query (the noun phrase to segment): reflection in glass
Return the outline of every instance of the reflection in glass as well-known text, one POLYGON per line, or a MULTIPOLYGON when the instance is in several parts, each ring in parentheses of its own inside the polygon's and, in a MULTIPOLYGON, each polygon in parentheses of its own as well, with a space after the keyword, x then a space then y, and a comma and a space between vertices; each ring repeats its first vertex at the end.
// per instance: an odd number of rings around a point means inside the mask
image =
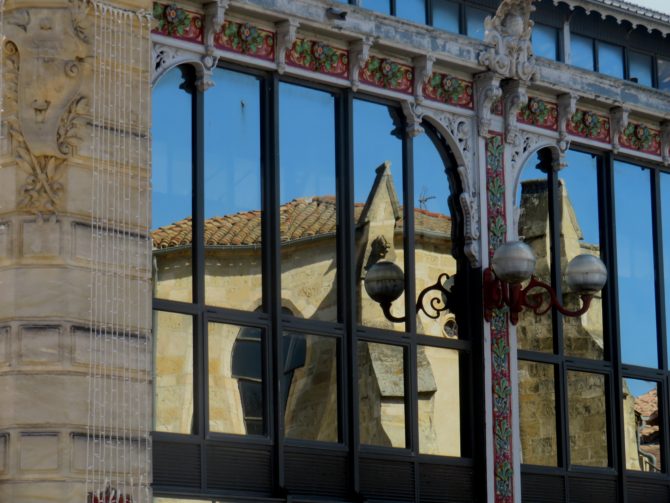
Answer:
MULTIPOLYGON (((177 498, 171 498, 153 497, 153 503, 205 503, 210 500, 200 500, 202 499, 197 500, 177 498)), ((212 501, 211 503, 217 503, 212 501)))
POLYGON ((571 59, 570 63, 575 66, 590 70, 594 70, 594 60, 593 39, 581 36, 571 33, 570 38, 571 59))
POLYGON ((179 67, 172 70, 162 77, 153 88, 152 101, 152 231, 154 254, 154 297, 186 302, 192 302, 192 226, 190 218, 192 214, 192 77, 188 69, 179 67))
POLYGON ((432 0, 433 17, 432 22, 433 26, 453 33, 459 33, 460 29, 459 3, 449 0, 432 0))
POLYGON ((204 94, 205 108, 205 242, 206 249, 205 274, 206 302, 209 305, 250 310, 256 309, 262 300, 261 283, 261 210, 260 153, 260 91, 258 78, 218 68, 213 71, 217 85, 204 94))
POLYGON ((187 434, 194 433, 193 417, 194 413, 193 378, 193 318, 188 315, 158 311, 154 311, 153 332, 155 342, 154 369, 155 382, 154 387, 154 427, 156 431, 187 434))
POLYGON ((419 434, 419 449, 422 454, 453 456, 461 456, 460 420, 459 363, 459 353, 455 350, 424 346, 418 346, 417 351, 419 434))
POLYGON ((618 78, 623 78, 624 74, 623 47, 620 46, 599 41, 597 45, 598 49, 598 60, 599 72, 605 74, 618 78))
POLYGON ((336 279, 337 275, 335 177, 335 100, 331 94, 281 82, 279 90, 280 193, 280 223, 282 258, 282 297, 296 306, 301 317, 330 321, 338 321, 336 279))
POLYGON ((630 470, 652 472, 660 472, 662 465, 661 460, 661 439, 662 433, 660 427, 662 423, 660 414, 656 383, 634 379, 623 379, 623 394, 624 444, 626 460, 626 468, 630 470))
MULTIPOLYGON (((379 305, 367 296, 363 284, 367 268, 382 259, 393 262, 404 269, 403 236, 403 188, 402 131, 401 122, 395 110, 386 106, 354 99, 354 213, 356 233, 356 253, 358 260, 357 296, 359 303, 359 323, 368 326, 404 331, 405 327, 403 323, 394 324, 386 320, 379 305)), ((404 316, 404 293, 393 305, 393 315, 400 317, 404 316)))
POLYGON ((406 19, 417 23, 424 24, 426 23, 426 11, 425 0, 402 0, 396 2, 396 16, 400 18, 406 19))
MULTIPOLYGON (((415 257, 416 289, 417 297, 422 290, 436 282, 440 274, 446 273, 453 278, 456 273, 456 261, 452 255, 451 229, 452 221, 449 206, 449 197, 450 191, 444 163, 437 148, 426 133, 414 138, 414 218, 415 232, 414 249, 415 257)), ((422 312, 417 313, 417 332, 440 337, 457 335, 457 329, 449 331, 448 324, 456 322, 454 313, 444 310, 437 319, 432 319, 422 312)), ((453 279, 448 280, 453 284, 453 279)))
POLYGON ((357 346, 358 364, 358 381, 360 440, 361 444, 395 447, 406 447, 405 394, 405 382, 404 351, 402 347, 370 342, 358 342, 357 346))
POLYGON ((662 230, 663 257, 664 269, 665 308, 666 316, 666 331, 667 337, 670 337, 670 174, 666 173, 660 173, 661 210, 662 230))
POLYGON ((209 428, 211 432, 263 435, 264 431, 263 364, 263 333, 261 329, 216 323, 208 323, 208 344, 209 428))
MULTIPOLYGON (((559 179, 561 222, 561 270, 564 271, 570 261, 579 254, 590 254, 600 256, 599 214, 598 199, 598 158, 591 154, 570 150, 566 154, 567 167, 558 172, 559 179)), ((566 355, 585 358, 600 359, 604 358, 603 318, 602 309, 602 296, 600 292, 595 295, 588 312, 579 318, 563 317, 564 350, 566 355)), ((564 306, 574 310, 582 305, 578 294, 570 290, 563 280, 562 289, 562 301, 564 306)))
POLYGON ((664 90, 670 90, 670 60, 666 60, 661 58, 657 58, 658 76, 658 85, 659 89, 664 90))
POLYGON ((390 10, 390 0, 361 0, 360 5, 365 8, 375 11, 390 15, 391 11, 390 10))
MULTIPOLYGON (((518 234, 521 239, 532 248, 537 260, 535 271, 535 276, 547 283, 551 284, 551 249, 549 229, 549 197, 547 175, 536 168, 539 158, 535 157, 528 160, 521 173, 520 186, 517 193, 516 202, 520 209, 518 234)), ((520 315, 517 327, 517 341, 520 349, 549 352, 553 352, 552 316, 550 311, 543 315, 535 315, 531 309, 525 309, 520 315)), ((548 296, 543 293, 544 301, 548 302, 548 296)))
POLYGON ((615 216, 618 292, 618 309, 622 362, 625 363, 657 368, 658 364, 653 243, 650 174, 649 170, 619 161, 614 162, 615 216))
POLYGON ((539 24, 536 23, 532 31, 532 45, 533 51, 537 57, 538 56, 553 60, 558 60, 558 30, 552 27, 539 24))
POLYGON ((338 346, 336 338, 289 332, 284 332, 283 340, 284 362, 284 370, 282 386, 285 404, 285 436, 289 438, 334 442, 338 441, 338 346))
POLYGON ((629 51, 629 77, 632 79, 636 79, 639 84, 651 87, 653 84, 653 64, 651 55, 643 54, 632 51, 629 51))
POLYGON ((485 17, 494 15, 490 12, 472 7, 466 6, 466 30, 468 36, 476 39, 483 40, 485 32, 484 23, 485 17))
POLYGON ((519 360, 518 365, 519 384, 520 424, 522 455, 522 463, 547 466, 558 466, 557 447, 557 435, 555 389, 555 370, 553 365, 519 360))
POLYGON ((578 465, 598 467, 608 467, 607 430, 607 406, 605 385, 606 381, 604 375, 575 371, 568 371, 567 379, 568 387, 568 414, 570 441, 570 457, 572 465, 578 465))

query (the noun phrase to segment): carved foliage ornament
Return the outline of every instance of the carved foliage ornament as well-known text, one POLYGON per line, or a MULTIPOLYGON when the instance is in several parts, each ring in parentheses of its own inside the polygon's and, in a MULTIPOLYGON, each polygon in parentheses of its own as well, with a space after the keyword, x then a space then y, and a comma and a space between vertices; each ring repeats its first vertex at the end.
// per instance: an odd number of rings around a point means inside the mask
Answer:
POLYGON ((481 53, 479 57, 480 63, 503 77, 528 81, 535 78, 537 72, 530 39, 533 22, 530 18, 531 13, 534 9, 533 0, 503 0, 494 17, 487 17, 485 21, 485 42, 494 45, 481 53))
POLYGON ((63 187, 59 181, 64 163, 74 152, 82 139, 81 127, 85 124, 85 114, 88 107, 87 99, 81 92, 81 82, 86 80, 85 73, 90 71, 87 63, 90 49, 86 23, 86 3, 82 0, 70 0, 69 7, 50 9, 15 10, 6 17, 4 51, 6 56, 4 69, 6 81, 5 96, 7 124, 13 150, 18 165, 27 175, 25 183, 21 188, 20 207, 42 216, 56 213, 63 187))

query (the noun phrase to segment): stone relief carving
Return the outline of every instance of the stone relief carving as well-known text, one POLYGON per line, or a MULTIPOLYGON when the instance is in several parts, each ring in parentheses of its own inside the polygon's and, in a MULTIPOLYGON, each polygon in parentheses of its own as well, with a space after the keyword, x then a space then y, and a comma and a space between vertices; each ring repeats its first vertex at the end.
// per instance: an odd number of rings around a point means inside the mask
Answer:
POLYGON ((286 52, 291 49, 296 39, 299 22, 294 19, 290 19, 276 24, 277 36, 277 44, 275 54, 278 73, 283 74, 286 69, 286 52))
POLYGON ((365 64, 369 56, 369 51, 374 41, 372 37, 366 37, 363 39, 352 42, 350 46, 350 53, 349 58, 350 70, 349 72, 351 80, 352 89, 354 92, 358 90, 360 82, 359 75, 359 71, 365 64))
POLYGON ((219 0, 204 4, 204 35, 205 55, 201 58, 202 70, 197 79, 195 84, 198 89, 203 92, 209 89, 215 85, 212 75, 213 69, 217 66, 219 58, 216 54, 214 42, 215 36, 223 24, 225 19, 225 13, 230 4, 229 0, 219 0))
POLYGON ((491 108, 495 100, 502 96, 502 90, 500 86, 500 77, 491 71, 475 75, 475 86, 476 108, 478 115, 478 131, 479 135, 485 137, 489 135, 492 119, 492 112, 491 108))
POLYGON ((537 71, 530 40, 533 22, 530 18, 531 12, 535 10, 533 5, 534 0, 503 0, 493 17, 487 17, 485 21, 485 42, 494 45, 482 52, 479 57, 479 62, 493 71, 506 78, 516 79, 527 82, 536 77, 537 71))
POLYGON ((414 71, 414 94, 416 102, 420 104, 424 101, 423 92, 423 86, 431 76, 433 69, 433 65, 435 61, 435 56, 431 54, 426 54, 428 55, 418 57, 413 59, 414 71))
POLYGON ((562 155, 570 148, 570 141, 567 126, 573 115, 575 115, 578 96, 569 92, 558 96, 558 118, 559 148, 562 155))
POLYGON ((423 120, 423 111, 422 107, 413 103, 408 100, 404 100, 400 103, 407 122, 407 127, 406 134, 410 137, 415 137, 425 132, 421 124, 423 120))
POLYGON ((69 7, 49 9, 21 9, 7 15, 4 48, 5 56, 5 102, 8 131, 17 164, 27 175, 19 199, 19 206, 42 217, 56 214, 64 187, 60 181, 67 158, 73 155, 83 136, 81 130, 86 122, 88 102, 81 89, 81 82, 86 80, 85 75, 89 70, 90 49, 86 21, 86 3, 79 0, 70 0, 69 7))
POLYGON ((519 128, 517 120, 517 113, 528 101, 527 88, 525 84, 517 80, 511 80, 505 82, 503 86, 503 99, 505 127, 505 136, 507 143, 515 144, 520 141, 520 137, 519 128))
POLYGON ((614 107, 610 110, 611 118, 611 127, 610 132, 613 152, 618 153, 620 148, 619 143, 619 137, 624 131, 628 123, 629 109, 619 106, 618 107, 614 107))
POLYGON ((670 166, 670 121, 665 121, 661 123, 661 151, 663 162, 666 166, 670 166))
POLYGON ((152 46, 153 69, 152 86, 166 73, 171 69, 184 63, 188 63, 194 66, 199 81, 204 82, 208 71, 201 58, 195 53, 166 45, 155 43, 152 46))

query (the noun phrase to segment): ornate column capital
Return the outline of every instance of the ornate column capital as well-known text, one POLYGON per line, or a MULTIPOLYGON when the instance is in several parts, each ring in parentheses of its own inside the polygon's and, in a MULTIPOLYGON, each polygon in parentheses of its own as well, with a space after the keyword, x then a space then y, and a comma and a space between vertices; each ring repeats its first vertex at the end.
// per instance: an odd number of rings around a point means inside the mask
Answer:
POLYGON ((488 136, 491 123, 492 112, 491 108, 495 100, 499 99, 502 95, 502 90, 500 86, 501 80, 500 76, 494 72, 485 72, 476 75, 474 84, 475 90, 476 109, 478 116, 478 131, 479 135, 484 137, 488 136))
POLYGON ((520 141, 519 134, 519 129, 517 119, 517 113, 528 101, 527 88, 526 84, 518 80, 511 80, 503 82, 503 98, 506 142, 512 144, 516 144, 520 141))

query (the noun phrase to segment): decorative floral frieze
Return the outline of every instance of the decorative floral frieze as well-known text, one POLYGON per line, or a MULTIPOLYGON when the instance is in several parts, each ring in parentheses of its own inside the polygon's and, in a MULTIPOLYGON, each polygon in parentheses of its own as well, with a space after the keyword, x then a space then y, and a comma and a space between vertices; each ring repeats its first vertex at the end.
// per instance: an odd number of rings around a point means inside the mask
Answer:
POLYGON ((433 72, 428 80, 423 87, 423 96, 431 100, 451 105, 472 109, 474 105, 473 96, 473 86, 472 82, 457 78, 443 73, 433 72))
POLYGON ((573 135, 582 137, 601 142, 610 142, 610 126, 609 119, 594 112, 577 109, 568 122, 567 127, 568 132, 573 135))
POLYGON ((526 105, 523 106, 518 113, 517 118, 519 122, 555 131, 558 129, 558 109, 557 105, 536 97, 531 97, 526 105))
MULTIPOLYGON (((495 489, 495 503, 511 503, 513 499, 512 421, 510 351, 508 324, 505 310, 494 310, 491 322, 491 365, 493 408, 492 412, 495 489)), ((491 133, 486 139, 487 206, 489 258, 493 256, 496 249, 506 241, 504 158, 504 144, 502 135, 491 133)))
POLYGON ((290 51, 287 52, 286 58, 287 64, 312 71, 346 79, 349 75, 349 55, 347 50, 334 47, 323 42, 312 40, 298 38, 294 43, 290 51))
POLYGON ((661 131, 656 129, 651 128, 644 124, 630 122, 619 136, 619 145, 622 147, 636 150, 654 155, 661 155, 661 131))
POLYGON ((228 20, 224 22, 223 27, 215 34, 214 43, 217 48, 250 56, 271 61, 275 58, 275 37, 273 31, 265 30, 247 22, 237 22, 228 20))
POLYGON ((167 4, 153 3, 153 16, 156 20, 157 24, 153 31, 155 33, 195 43, 203 43, 204 24, 202 15, 192 11, 188 11, 174 4, 167 4))
POLYGON ((364 65, 359 71, 359 76, 360 82, 387 89, 407 94, 412 94, 413 88, 413 71, 412 67, 388 59, 372 56, 367 59, 364 65))

